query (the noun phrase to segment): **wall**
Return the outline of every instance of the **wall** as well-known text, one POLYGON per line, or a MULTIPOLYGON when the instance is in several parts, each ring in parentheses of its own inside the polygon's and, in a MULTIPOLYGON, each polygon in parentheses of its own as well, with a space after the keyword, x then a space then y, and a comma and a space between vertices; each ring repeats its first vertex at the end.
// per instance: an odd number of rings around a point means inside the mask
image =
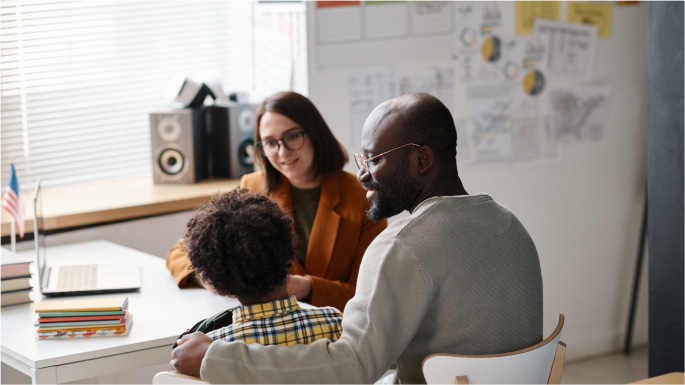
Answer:
MULTIPOLYGON (((168 251, 178 239, 182 237, 185 230, 185 225, 192 215, 194 211, 185 211, 177 213, 134 220, 81 229, 46 236, 46 244, 49 252, 49 247, 59 245, 92 240, 103 239, 146 252, 164 259, 168 251)), ((17 242, 17 250, 34 249, 33 241, 17 242)), ((2 246, 9 248, 9 244, 2 246)))
MULTIPOLYGON (((603 139, 596 141, 561 145, 561 161, 539 164, 463 166, 459 169, 468 192, 488 192, 499 202, 513 210, 528 229, 538 248, 544 281, 545 330, 551 330, 559 313, 566 314, 566 323, 562 338, 568 344, 567 359, 571 360, 615 351, 622 347, 627 321, 646 185, 647 94, 646 89, 646 3, 630 6, 613 6, 613 26, 611 37, 598 39, 593 84, 611 86, 610 104, 603 139)), ((351 131, 348 85, 348 77, 353 71, 374 69, 370 67, 338 69, 321 69, 317 62, 315 10, 311 3, 308 9, 309 77, 310 97, 319 108, 336 135, 350 154, 358 151, 360 144, 354 143, 351 131)), ((633 340, 635 346, 647 342, 646 283, 643 275, 633 340)), ((465 118, 465 87, 455 81, 453 113, 456 120, 465 118)), ((503 29, 514 35, 515 2, 502 2, 503 29)), ((448 60, 441 62, 432 61, 405 63, 398 62, 393 68, 421 68, 433 65, 455 65, 448 60)), ((451 47, 435 46, 435 50, 449 51, 451 47)), ((357 172, 353 162, 346 169, 357 172)), ((410 52, 413 47, 408 43, 404 50, 410 52)), ((363 61, 364 51, 357 54, 363 61)))

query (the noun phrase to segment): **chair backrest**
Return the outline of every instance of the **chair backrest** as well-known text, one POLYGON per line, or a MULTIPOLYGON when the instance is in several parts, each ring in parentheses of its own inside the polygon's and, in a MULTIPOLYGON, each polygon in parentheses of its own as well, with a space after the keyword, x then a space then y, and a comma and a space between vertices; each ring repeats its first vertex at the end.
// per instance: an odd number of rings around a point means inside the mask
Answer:
POLYGON ((472 384, 522 383, 533 384, 542 384, 550 381, 559 383, 561 376, 561 370, 565 353, 565 344, 559 340, 564 323, 564 314, 559 314, 558 323, 552 334, 539 343, 531 347, 508 353, 480 355, 442 354, 433 354, 424 359, 422 368, 427 384, 437 384, 460 383, 466 380, 472 384), (554 379, 550 375, 554 364, 555 368, 554 379), (554 361, 559 347, 559 357, 554 361))
POLYGON ((156 374, 153 378, 152 384, 208 384, 199 377, 190 376, 168 371, 163 371, 156 374))

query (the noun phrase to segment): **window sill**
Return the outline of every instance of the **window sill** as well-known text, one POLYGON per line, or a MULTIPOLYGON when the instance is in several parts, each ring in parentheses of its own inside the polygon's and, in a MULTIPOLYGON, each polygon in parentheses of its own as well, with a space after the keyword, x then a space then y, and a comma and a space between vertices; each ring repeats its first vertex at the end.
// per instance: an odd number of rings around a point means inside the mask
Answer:
MULTIPOLYGON (((207 202, 214 193, 228 191, 239 185, 239 179, 215 179, 187 185, 155 185, 151 176, 120 180, 44 188, 42 200, 45 230, 49 231, 140 218, 155 215, 172 213, 194 209, 207 202)), ((33 191, 23 190, 21 194, 25 210, 25 233, 33 233, 33 191)), ((1 216, 1 233, 3 237, 10 235, 10 216, 3 208, 1 216)))

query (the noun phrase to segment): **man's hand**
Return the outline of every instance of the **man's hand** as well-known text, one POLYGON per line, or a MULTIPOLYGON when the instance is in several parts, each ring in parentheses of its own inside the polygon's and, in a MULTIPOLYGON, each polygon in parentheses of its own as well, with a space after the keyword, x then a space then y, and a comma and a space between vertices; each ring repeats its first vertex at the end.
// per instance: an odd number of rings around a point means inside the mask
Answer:
POLYGON ((193 376, 200 377, 200 370, 202 361, 210 345, 213 341, 211 337, 201 332, 196 332, 191 334, 187 334, 177 341, 178 346, 172 352, 172 359, 170 363, 171 371, 193 376))
POLYGON ((288 275, 287 284, 287 290, 289 296, 295 295, 297 300, 302 300, 306 298, 310 295, 312 288, 312 283, 310 278, 305 276, 295 275, 288 275))

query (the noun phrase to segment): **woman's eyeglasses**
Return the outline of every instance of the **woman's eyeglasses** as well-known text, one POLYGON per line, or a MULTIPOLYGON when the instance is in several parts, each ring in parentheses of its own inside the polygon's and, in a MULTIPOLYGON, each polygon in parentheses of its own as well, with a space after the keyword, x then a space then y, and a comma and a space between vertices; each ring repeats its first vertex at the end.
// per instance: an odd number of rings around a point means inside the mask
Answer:
POLYGON ((280 145, 279 142, 282 142, 285 148, 291 151, 299 150, 304 144, 306 131, 298 131, 286 135, 280 138, 276 139, 261 140, 256 143, 256 145, 264 156, 271 157, 277 154, 280 149, 280 145))
POLYGON ((420 145, 413 143, 409 143, 398 147, 366 159, 360 154, 356 153, 354 155, 355 161, 359 169, 364 169, 368 171, 368 161, 378 158, 391 152, 407 146, 416 146, 420 147, 420 145))

